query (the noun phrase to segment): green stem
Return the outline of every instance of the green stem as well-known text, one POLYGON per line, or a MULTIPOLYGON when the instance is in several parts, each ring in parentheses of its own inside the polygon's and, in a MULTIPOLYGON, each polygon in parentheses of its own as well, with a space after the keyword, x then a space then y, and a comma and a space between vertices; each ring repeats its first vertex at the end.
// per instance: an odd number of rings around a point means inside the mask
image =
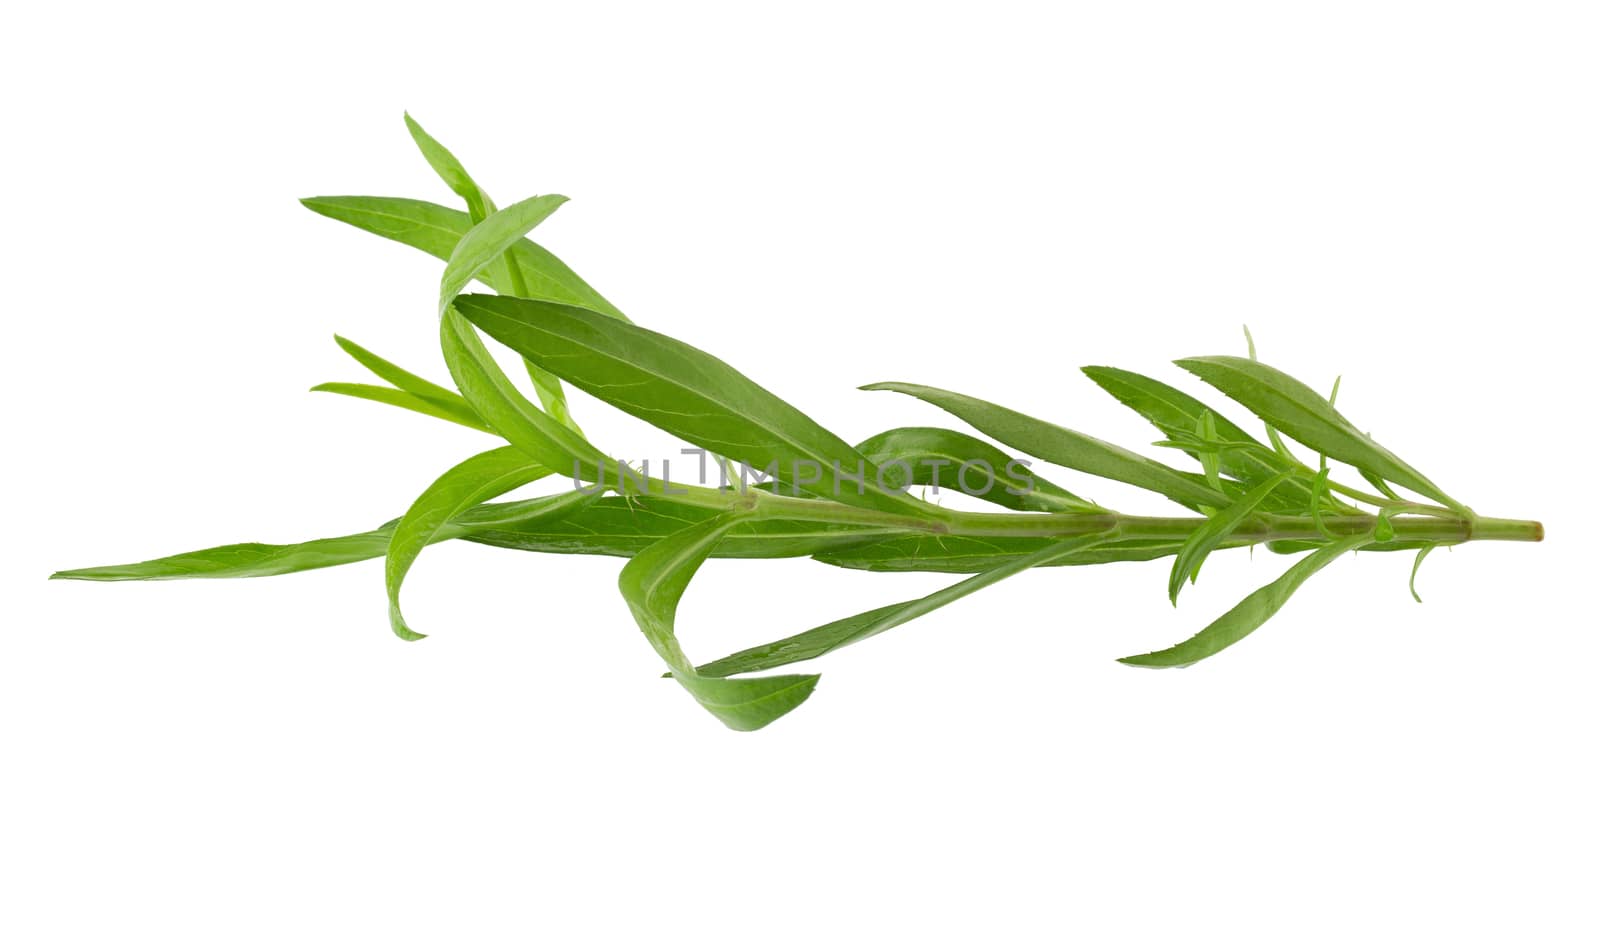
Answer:
MULTIPOLYGON (((921 533, 974 537, 1071 537, 1103 532, 1115 528, 1120 539, 1184 540, 1208 519, 1201 517, 1157 517, 1102 514, 1006 513, 954 511, 929 505, 924 515, 901 515, 814 498, 784 496, 761 490, 714 489, 698 486, 670 485, 658 479, 648 479, 644 494, 669 501, 721 511, 742 510, 760 518, 856 525, 921 533)), ((1537 542, 1543 540, 1544 526, 1536 521, 1457 515, 1424 514, 1391 517, 1395 542, 1465 543, 1469 541, 1537 542)), ((1248 519, 1232 532, 1232 537, 1247 544, 1274 541, 1318 541, 1373 533, 1378 525, 1378 515, 1322 515, 1321 528, 1307 516, 1261 514, 1248 519)))

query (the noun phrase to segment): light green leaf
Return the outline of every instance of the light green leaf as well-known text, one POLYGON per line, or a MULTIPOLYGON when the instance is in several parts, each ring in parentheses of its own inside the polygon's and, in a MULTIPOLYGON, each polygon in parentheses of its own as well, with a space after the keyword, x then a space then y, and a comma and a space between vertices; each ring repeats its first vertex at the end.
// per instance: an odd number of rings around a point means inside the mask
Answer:
MULTIPOLYGON (((391 628, 401 639, 414 640, 425 638, 405 624, 399 602, 399 594, 404 578, 420 553, 451 520, 466 510, 551 473, 549 469, 531 460, 518 448, 507 446, 481 453, 454 466, 433 482, 415 501, 395 527, 387 552, 385 578, 391 628)), ((581 500, 589 497, 575 492, 573 496, 581 500)))
MULTIPOLYGON (((1223 487, 1220 478, 1221 467, 1218 452, 1209 450, 1198 451, 1197 457, 1202 466, 1207 484, 1218 492, 1223 492, 1223 487)), ((1204 443, 1216 443, 1220 440, 1214 415, 1209 410, 1202 414, 1197 423, 1196 436, 1204 443)))
POLYGON ((475 223, 487 218, 496 209, 488 194, 472 179, 463 166, 451 152, 429 134, 407 113, 405 119, 408 130, 426 160, 447 186, 467 203, 471 220, 475 223))
POLYGON ((471 326, 455 308, 450 307, 440 321, 441 344, 449 370, 462 394, 475 411, 501 436, 549 469, 587 481, 602 481, 607 458, 578 433, 555 420, 526 400, 500 369, 471 326))
POLYGON ((800 705, 814 691, 818 675, 793 675, 747 679, 730 679, 702 677, 682 650, 675 633, 676 609, 690 580, 718 542, 738 520, 726 514, 687 528, 646 548, 624 566, 618 585, 639 627, 668 666, 673 677, 705 708, 731 729, 745 731, 760 729, 800 705))
POLYGON ((438 307, 441 316, 454 300, 480 272, 498 261, 530 231, 568 200, 561 195, 543 195, 529 198, 495 212, 464 235, 451 254, 441 280, 438 307))
POLYGON ((433 383, 400 367, 345 338, 335 335, 335 341, 342 349, 360 364, 396 388, 474 416, 463 398, 455 391, 433 383))
POLYGON ((1260 362, 1228 356, 1181 359, 1177 363, 1291 437, 1322 454, 1340 460, 1450 506, 1460 507, 1432 482, 1360 431, 1317 392, 1285 373, 1260 362))
POLYGON ((1371 541, 1369 536, 1357 535, 1318 548, 1292 566, 1277 579, 1246 596, 1240 603, 1192 637, 1168 649, 1119 659, 1124 664, 1147 667, 1172 667, 1187 666, 1211 656, 1236 643, 1258 628, 1282 608, 1292 594, 1307 580, 1338 557, 1371 541))
MULTIPOLYGON (((448 260, 462 237, 474 226, 469 214, 428 202, 401 198, 354 196, 309 197, 301 201, 309 210, 423 251, 442 260, 448 260)), ((526 296, 576 305, 626 320, 622 313, 544 247, 525 239, 512 246, 509 255, 525 282, 526 296)), ((518 292, 506 257, 494 261, 477 274, 477 279, 498 292, 518 292)))
POLYGON ((362 533, 285 545, 243 543, 218 546, 140 562, 60 571, 51 575, 51 579, 113 581, 264 577, 329 567, 382 556, 388 548, 390 533, 387 528, 362 533))
POLYGON ((1207 486, 1201 478, 1187 476, 1165 465, 1112 444, 976 398, 933 387, 895 382, 866 385, 863 390, 888 390, 916 397, 950 412, 982 432, 1012 448, 1053 463, 1156 492, 1188 506, 1221 506, 1227 504, 1227 496, 1207 486))
POLYGON ((1043 479, 1022 463, 988 443, 961 432, 934 427, 904 427, 886 431, 858 444, 855 448, 882 472, 892 487, 901 488, 911 485, 928 485, 976 497, 1013 510, 1065 513, 1101 513, 1105 510, 1043 479))
POLYGON ((394 406, 442 419, 485 432, 492 432, 470 407, 463 405, 463 409, 456 409, 400 390, 368 384, 329 382, 309 388, 313 392, 328 392, 394 406))
POLYGON ((1387 482, 1381 478, 1365 470, 1358 470, 1359 474, 1383 496, 1395 501, 1405 501, 1387 482))
POLYGON ((1431 551, 1439 545, 1430 543, 1420 548, 1414 560, 1410 575, 1408 586, 1413 599, 1419 604, 1423 602, 1418 593, 1415 584, 1417 575, 1421 565, 1431 551))
MULTIPOLYGON (((426 159, 447 185, 467 202, 470 219, 474 226, 463 238, 463 243, 479 238, 476 227, 498 211, 488 195, 470 176, 451 152, 429 135, 407 114, 405 119, 413 138, 426 159)), ((543 408, 560 423, 577 430, 560 383, 556 378, 531 363, 527 363, 526 368, 543 408)), ((509 285, 509 293, 521 297, 532 296, 512 248, 538 220, 536 220, 514 238, 507 240, 507 252, 489 260, 479 267, 480 271, 490 265, 503 266, 509 285)), ((470 276, 456 291, 470 281, 470 276)))
MULTIPOLYGON (((290 544, 239 543, 197 550, 141 562, 61 571, 52 575, 52 579, 112 581, 263 577, 294 573, 385 557, 399 518, 367 532, 290 544)), ((586 515, 588 503, 576 501, 570 493, 548 497, 480 505, 466 511, 433 534, 431 543, 456 538, 474 539, 480 532, 487 536, 477 543, 523 550, 631 555, 655 538, 645 533, 631 549, 603 543, 606 536, 597 532, 607 519, 586 515), (561 545, 557 533, 570 542, 600 537, 600 550, 561 545), (545 536, 550 545, 520 545, 512 536, 526 533, 545 536), (586 519, 561 532, 556 531, 568 517, 586 519)), ((805 556, 829 546, 837 546, 859 538, 849 532, 853 529, 816 525, 780 527, 785 522, 749 522, 760 530, 744 541, 745 556, 768 557, 768 549, 789 550, 788 556, 805 556), (791 542, 789 548, 777 547, 784 541, 791 542)), ((675 519, 675 527, 658 528, 659 536, 681 528, 685 522, 675 519)), ((702 520, 709 512, 694 508, 701 515, 689 521, 702 520)))
POLYGON ((842 503, 909 514, 930 513, 931 507, 878 485, 877 472, 856 450, 794 407, 717 358, 673 338, 570 306, 504 297, 469 295, 456 299, 455 309, 504 345, 607 403, 696 445, 759 469, 774 468, 782 482, 808 478, 807 491, 842 503))
POLYGON ((1103 540, 1100 534, 1055 541, 1035 552, 1004 563, 923 597, 879 608, 839 620, 774 642, 744 650, 700 667, 700 675, 719 677, 764 670, 816 658, 834 650, 884 632, 1020 572, 1078 553, 1103 540))
POLYGON ((1242 523, 1262 505, 1270 494, 1291 474, 1285 470, 1255 486, 1240 499, 1213 514, 1185 540, 1174 561, 1169 576, 1169 598, 1174 606, 1185 581, 1194 581, 1206 557, 1242 523))

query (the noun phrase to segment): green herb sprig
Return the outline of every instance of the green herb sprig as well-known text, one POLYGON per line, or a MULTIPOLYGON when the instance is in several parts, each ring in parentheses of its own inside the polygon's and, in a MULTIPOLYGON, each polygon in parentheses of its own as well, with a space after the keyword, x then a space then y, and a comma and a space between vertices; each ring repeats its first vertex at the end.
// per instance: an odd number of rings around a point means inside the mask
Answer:
POLYGON ((539 195, 499 209, 453 155, 407 115, 407 127, 429 164, 466 205, 465 212, 402 197, 316 197, 302 202, 318 213, 444 259, 437 305, 441 347, 454 389, 428 381, 341 337, 337 344, 383 383, 328 383, 312 389, 399 407, 494 435, 505 442, 446 470, 399 518, 366 532, 290 545, 235 544, 129 564, 62 571, 55 578, 104 581, 275 575, 383 557, 391 628, 402 640, 422 639, 400 608, 403 581, 426 545, 453 538, 524 551, 629 557, 619 576, 622 597, 674 680, 721 722, 739 731, 761 728, 809 698, 816 674, 749 675, 809 660, 878 634, 1027 569, 1172 557, 1167 590, 1173 605, 1213 552, 1259 544, 1300 558, 1285 572, 1177 646, 1120 660, 1132 666, 1192 665, 1240 641, 1282 608, 1298 587, 1337 558, 1354 551, 1416 551, 1410 579, 1433 548, 1477 541, 1539 541, 1539 522, 1481 517, 1354 425, 1310 386, 1250 356, 1196 357, 1176 363, 1266 424, 1266 444, 1188 394, 1150 377, 1111 367, 1084 367, 1087 377, 1160 430, 1158 446, 1186 454, 1201 468, 1196 473, 967 394, 909 383, 876 383, 861 389, 905 394, 939 407, 994 442, 952 429, 912 427, 889 430, 853 446, 723 361, 678 340, 635 325, 554 255, 526 237, 567 198, 539 195), (942 590, 854 615, 698 665, 685 654, 675 629, 676 608, 696 571, 710 557, 776 558, 801 556, 846 569, 967 574, 942 590), (570 412, 563 381, 706 451, 722 472, 717 485, 675 483, 618 461, 584 434, 570 412), (1134 516, 1104 508, 1042 479, 1020 455, 1153 492, 1188 510, 1177 517, 1134 516), (913 485, 963 490, 997 506, 991 513, 950 509, 912 496, 913 485), (491 357, 484 334, 522 356, 535 396, 529 400, 491 357), (556 495, 519 501, 494 501, 538 479, 570 476, 575 487, 556 495), (1373 492, 1333 480, 1329 458, 1353 466, 1373 492), (1284 436, 1319 455, 1316 469, 1294 457, 1284 436), (475 281, 500 294, 461 294, 475 281))

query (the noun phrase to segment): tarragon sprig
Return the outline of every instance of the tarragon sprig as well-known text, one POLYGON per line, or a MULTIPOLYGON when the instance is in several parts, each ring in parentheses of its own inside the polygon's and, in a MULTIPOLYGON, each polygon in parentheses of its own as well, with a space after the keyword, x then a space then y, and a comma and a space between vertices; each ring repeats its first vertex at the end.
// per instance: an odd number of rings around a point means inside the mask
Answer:
POLYGON ((235 544, 129 564, 58 572, 56 578, 109 581, 276 575, 383 557, 390 627, 403 640, 421 639, 400 608, 402 581, 427 545, 452 538, 530 552, 598 554, 629 558, 619 577, 623 600, 670 675, 700 705, 734 730, 758 729, 803 703, 816 687, 816 674, 756 676, 867 639, 1031 568, 1172 558, 1166 587, 1173 604, 1212 553, 1260 544, 1300 559, 1191 638, 1163 650, 1122 659, 1132 666, 1192 665, 1240 641, 1282 608, 1300 584, 1349 552, 1415 550, 1410 592, 1420 563, 1433 548, 1481 540, 1539 541, 1544 527, 1536 521, 1481 517, 1352 423, 1310 386, 1259 360, 1247 331, 1249 356, 1196 357, 1176 362, 1264 423, 1266 444, 1196 398, 1154 378, 1112 367, 1084 367, 1089 378, 1161 431, 1158 446, 1186 454, 1200 467, 1197 473, 974 396, 914 383, 876 383, 862 389, 906 394, 938 407, 994 441, 939 427, 897 427, 853 445, 703 349, 634 324, 554 255, 526 237, 567 200, 546 194, 498 208, 452 153, 407 116, 408 130, 432 168, 467 207, 462 211, 412 199, 322 196, 303 201, 313 211, 427 252, 446 263, 433 304, 451 387, 430 381, 340 337, 337 343, 382 383, 328 383, 313 389, 399 407, 493 435, 502 443, 450 466, 399 518, 368 531, 292 545, 235 544), (916 570, 968 575, 931 595, 895 602, 700 664, 685 654, 676 629, 677 606, 695 573, 710 557, 800 558, 872 572, 916 570), (678 484, 591 442, 570 412, 564 382, 692 444, 721 469, 716 484, 678 484), (1178 517, 1116 512, 1046 480, 1031 468, 1033 459, 1146 490, 1185 509, 1178 517), (522 356, 535 394, 530 400, 494 361, 484 335, 522 356), (572 488, 538 499, 494 501, 531 481, 572 477, 572 488), (919 489, 980 497, 997 510, 982 512, 947 507, 919 489), (1372 492, 1335 480, 1329 459, 1354 468, 1372 492), (1316 469, 1295 458, 1284 436, 1318 455, 1316 469), (500 294, 466 293, 475 281, 500 294))

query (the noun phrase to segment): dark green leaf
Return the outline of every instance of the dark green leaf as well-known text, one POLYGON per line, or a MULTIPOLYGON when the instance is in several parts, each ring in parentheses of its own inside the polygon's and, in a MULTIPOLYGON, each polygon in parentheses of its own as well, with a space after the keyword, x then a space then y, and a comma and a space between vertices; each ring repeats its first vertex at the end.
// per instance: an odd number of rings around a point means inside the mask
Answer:
POLYGON ((900 490, 911 485, 930 485, 982 499, 1014 510, 1065 513, 1101 513, 1105 510, 1041 478, 1026 465, 988 443, 961 432, 933 427, 904 427, 887 431, 858 444, 855 448, 879 469, 892 487, 900 490))
POLYGON ((1020 572, 1081 551, 1102 540, 1099 534, 1055 541, 1034 553, 1012 560, 920 598, 886 606, 839 620, 778 641, 742 651, 700 667, 700 675, 719 677, 764 670, 818 657, 839 648, 881 633, 1020 572))
POLYGON ((1319 394, 1291 376, 1259 362, 1229 355, 1178 360, 1177 364, 1213 386, 1289 436, 1324 455, 1338 459, 1452 507, 1460 507, 1428 479, 1361 432, 1319 394))
POLYGON ((721 515, 677 533, 646 548, 624 566, 618 585, 639 626, 677 680, 699 703, 731 729, 745 731, 760 729, 801 704, 814 691, 818 675, 793 675, 747 679, 709 678, 699 674, 682 650, 675 633, 675 612, 689 581, 737 519, 721 515))
POLYGON ((1359 534, 1319 548, 1294 564, 1280 577, 1245 597, 1240 603, 1189 639, 1168 649, 1119 659, 1124 664, 1148 667, 1172 667, 1187 666, 1211 656, 1236 643, 1262 625, 1284 605, 1292 594, 1308 579, 1342 554, 1371 541, 1370 537, 1359 534))
POLYGON ((505 297, 470 295, 457 298, 455 309, 501 343, 598 398, 694 444, 759 469, 775 469, 778 479, 798 486, 800 478, 812 479, 806 490, 843 503, 903 513, 923 513, 929 506, 879 486, 875 469, 847 443, 786 402, 715 357, 672 338, 636 326, 621 324, 581 308, 505 297))
POLYGON ((983 400, 936 388, 904 383, 877 383, 860 388, 866 390, 888 390, 916 397, 950 412, 982 432, 1015 449, 1053 463, 1157 492, 1185 505, 1221 506, 1228 498, 1194 477, 1189 477, 1168 466, 1109 443, 1025 415, 983 400))

